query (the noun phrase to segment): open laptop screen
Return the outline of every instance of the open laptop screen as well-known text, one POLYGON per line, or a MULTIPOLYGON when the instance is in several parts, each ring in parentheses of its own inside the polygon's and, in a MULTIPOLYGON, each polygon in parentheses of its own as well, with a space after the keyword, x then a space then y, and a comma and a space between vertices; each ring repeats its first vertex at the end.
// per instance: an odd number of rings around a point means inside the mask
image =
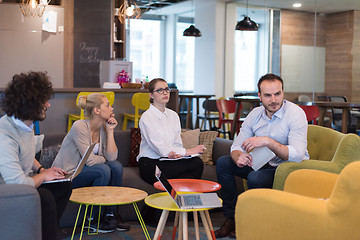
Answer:
POLYGON ((156 177, 163 186, 168 193, 170 194, 173 199, 176 199, 177 194, 175 190, 164 175, 156 165, 156 171, 155 173, 156 177))

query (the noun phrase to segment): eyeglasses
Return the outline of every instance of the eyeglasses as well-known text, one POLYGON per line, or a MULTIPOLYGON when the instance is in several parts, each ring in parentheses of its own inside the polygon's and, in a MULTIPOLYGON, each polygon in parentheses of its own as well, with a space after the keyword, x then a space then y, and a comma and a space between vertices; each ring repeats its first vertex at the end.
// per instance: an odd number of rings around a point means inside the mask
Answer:
POLYGON ((164 94, 164 92, 169 93, 171 89, 169 88, 164 88, 166 89, 161 88, 153 91, 156 92, 160 94, 164 94))

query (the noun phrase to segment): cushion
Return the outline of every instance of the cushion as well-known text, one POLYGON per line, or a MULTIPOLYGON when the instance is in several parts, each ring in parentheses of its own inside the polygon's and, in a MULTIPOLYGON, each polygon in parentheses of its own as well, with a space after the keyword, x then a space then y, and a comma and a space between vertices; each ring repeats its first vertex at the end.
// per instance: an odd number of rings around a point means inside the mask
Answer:
POLYGON ((217 136, 218 136, 218 132, 216 131, 203 131, 205 132, 200 132, 199 143, 199 145, 205 145, 206 148, 203 153, 200 157, 206 165, 214 165, 214 162, 212 158, 213 148, 214 142, 217 136))
POLYGON ((206 165, 214 165, 212 158, 213 149, 213 145, 215 140, 218 135, 218 131, 208 131, 200 132, 200 129, 188 130, 184 130, 183 128, 181 135, 183 142, 183 147, 187 149, 192 148, 198 145, 205 145, 206 149, 205 149, 203 154, 200 157, 206 165), (198 139, 198 141, 195 140, 198 139))
POLYGON ((131 147, 129 165, 127 166, 132 167, 137 167, 138 165, 138 161, 137 163, 136 159, 139 153, 140 144, 141 140, 141 132, 139 128, 130 128, 131 138, 131 147))
POLYGON ((35 153, 37 153, 41 151, 43 147, 44 134, 40 134, 42 135, 36 135, 34 136, 35 142, 35 153))
POLYGON ((42 149, 39 161, 40 164, 46 169, 51 167, 54 160, 60 149, 61 144, 55 144, 57 145, 53 145, 45 147, 42 149))
POLYGON ((181 136, 182 141, 183 143, 183 147, 186 149, 190 149, 195 147, 200 144, 199 143, 200 129, 196 129, 192 130, 182 131, 181 136))

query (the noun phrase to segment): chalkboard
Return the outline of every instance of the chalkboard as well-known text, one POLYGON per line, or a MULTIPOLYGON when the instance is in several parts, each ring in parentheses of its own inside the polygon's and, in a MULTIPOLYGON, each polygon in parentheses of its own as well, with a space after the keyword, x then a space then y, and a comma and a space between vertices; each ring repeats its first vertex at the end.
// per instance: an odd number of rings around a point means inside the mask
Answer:
POLYGON ((74 3, 74 87, 100 87, 99 78, 99 68, 100 60, 108 60, 111 56, 111 28, 113 20, 112 17, 112 0, 76 0, 74 3))

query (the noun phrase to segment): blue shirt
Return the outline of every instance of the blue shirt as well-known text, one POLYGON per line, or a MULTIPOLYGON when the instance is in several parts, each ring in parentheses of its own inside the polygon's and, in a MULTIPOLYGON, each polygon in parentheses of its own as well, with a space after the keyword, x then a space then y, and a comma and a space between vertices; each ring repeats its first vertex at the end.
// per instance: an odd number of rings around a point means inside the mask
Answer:
MULTIPOLYGON (((249 113, 241 127, 240 132, 231 147, 231 151, 238 150, 245 152, 245 150, 241 148, 242 142, 251 137, 262 137, 264 136, 269 137, 281 144, 287 146, 289 151, 288 161, 295 162, 300 162, 304 159, 309 159, 307 148, 307 133, 308 125, 305 113, 302 109, 295 104, 285 100, 284 99, 282 107, 278 111, 274 113, 271 119, 266 115, 265 108, 262 106, 255 108, 249 113)), ((277 157, 268 162, 271 166, 277 166, 285 161, 277 157)))

